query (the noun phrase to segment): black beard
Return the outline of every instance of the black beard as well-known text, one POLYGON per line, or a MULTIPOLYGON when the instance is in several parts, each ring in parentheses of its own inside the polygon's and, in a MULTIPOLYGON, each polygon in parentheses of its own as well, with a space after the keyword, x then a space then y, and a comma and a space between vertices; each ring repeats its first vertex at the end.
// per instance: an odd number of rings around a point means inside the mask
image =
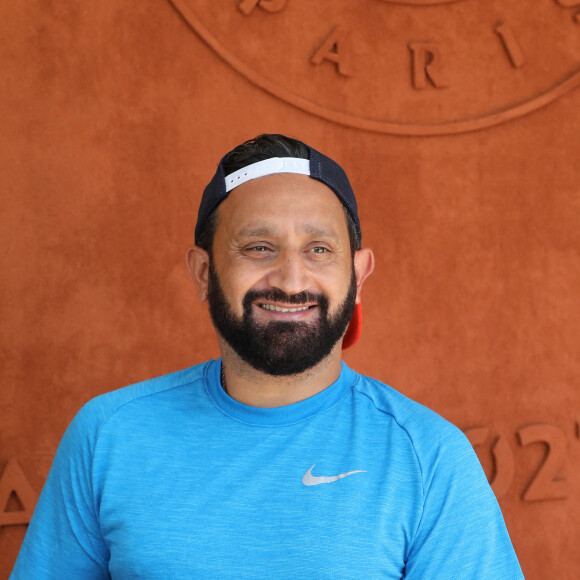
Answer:
POLYGON ((265 291, 248 290, 243 300, 243 314, 241 319, 234 314, 225 296, 212 261, 209 268, 208 299, 210 316, 217 331, 242 360, 257 370, 275 376, 286 376, 299 374, 313 367, 327 356, 343 335, 351 319, 354 310, 357 288, 353 262, 351 282, 345 299, 334 316, 328 318, 328 299, 322 294, 303 292, 291 296, 276 288, 265 291), (258 298, 291 305, 310 304, 317 303, 320 317, 314 322, 310 323, 296 321, 271 321, 264 325, 259 323, 252 315, 252 303, 258 298))

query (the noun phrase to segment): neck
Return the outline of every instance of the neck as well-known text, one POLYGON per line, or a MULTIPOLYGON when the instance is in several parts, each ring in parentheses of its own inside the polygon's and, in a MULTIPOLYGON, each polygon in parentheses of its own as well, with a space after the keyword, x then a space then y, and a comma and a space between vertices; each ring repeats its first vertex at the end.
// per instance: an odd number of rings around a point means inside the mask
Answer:
POLYGON ((297 375, 285 376, 274 376, 258 371, 240 359, 227 343, 220 339, 220 348, 224 373, 225 383, 229 396, 246 405, 265 408, 286 406, 311 397, 325 389, 337 380, 341 372, 341 346, 340 341, 327 357, 310 369, 297 375))

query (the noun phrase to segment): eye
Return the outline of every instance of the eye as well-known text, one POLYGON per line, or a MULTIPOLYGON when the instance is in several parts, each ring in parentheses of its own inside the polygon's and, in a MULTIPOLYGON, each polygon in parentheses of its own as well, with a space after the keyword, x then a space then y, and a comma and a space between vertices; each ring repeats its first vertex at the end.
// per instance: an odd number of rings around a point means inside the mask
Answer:
POLYGON ((265 259, 270 257, 275 254, 273 254, 274 250, 269 244, 261 243, 253 243, 245 247, 243 251, 245 255, 254 259, 265 259))
POLYGON ((321 254, 330 252, 330 251, 327 247, 321 246, 316 246, 309 249, 309 252, 317 254, 321 254))

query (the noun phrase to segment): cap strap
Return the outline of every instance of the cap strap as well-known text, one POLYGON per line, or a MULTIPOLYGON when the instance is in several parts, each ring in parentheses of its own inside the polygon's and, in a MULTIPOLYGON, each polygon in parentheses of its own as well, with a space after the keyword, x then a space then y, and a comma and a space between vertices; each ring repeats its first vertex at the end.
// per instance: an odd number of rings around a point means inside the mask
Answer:
POLYGON ((278 157, 274 157, 251 164, 228 175, 225 179, 226 192, 230 191, 242 184, 248 181, 268 175, 279 173, 295 173, 310 176, 310 161, 307 159, 287 157, 282 158, 278 157))

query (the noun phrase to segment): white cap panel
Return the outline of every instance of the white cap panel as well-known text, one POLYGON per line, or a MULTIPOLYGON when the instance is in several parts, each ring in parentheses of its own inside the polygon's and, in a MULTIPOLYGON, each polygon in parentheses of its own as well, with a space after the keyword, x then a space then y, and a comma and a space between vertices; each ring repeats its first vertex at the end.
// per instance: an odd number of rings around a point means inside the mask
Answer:
POLYGON ((279 173, 295 173, 310 176, 310 161, 307 159, 287 157, 284 158, 277 157, 271 158, 251 164, 228 175, 225 179, 226 193, 248 181, 269 175, 279 173))

